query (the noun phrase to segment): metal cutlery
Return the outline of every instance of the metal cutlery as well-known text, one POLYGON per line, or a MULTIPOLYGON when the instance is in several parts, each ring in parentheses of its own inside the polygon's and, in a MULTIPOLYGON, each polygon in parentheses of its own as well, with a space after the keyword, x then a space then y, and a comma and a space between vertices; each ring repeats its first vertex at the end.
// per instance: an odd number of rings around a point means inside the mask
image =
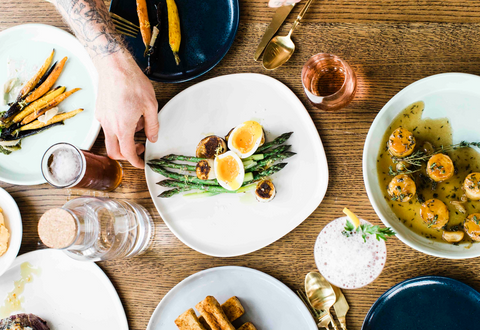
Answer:
POLYGON ((337 299, 334 305, 335 313, 338 319, 343 330, 347 330, 346 325, 346 315, 349 309, 349 306, 343 293, 340 288, 337 287, 333 285, 331 285, 333 289, 335 292, 337 299))
POLYGON ((265 48, 269 42, 274 36, 281 26, 295 5, 296 4, 291 5, 279 7, 276 11, 275 15, 274 15, 270 24, 267 28, 261 41, 255 53, 254 58, 255 61, 258 61, 265 48))
POLYGON ((263 59, 263 65, 265 69, 269 70, 273 70, 279 67, 285 63, 290 59, 293 54, 295 50, 295 45, 291 39, 291 36, 298 25, 307 11, 313 0, 308 0, 304 7, 299 14, 287 36, 281 37, 278 36, 272 39, 265 49, 265 53, 263 59))
POLYGON ((328 315, 329 320, 332 324, 335 330, 339 330, 333 319, 330 313, 330 309, 335 303, 337 301, 335 292, 329 282, 319 273, 312 272, 306 275, 305 282, 305 289, 308 300, 314 309, 320 310, 324 310, 328 315))

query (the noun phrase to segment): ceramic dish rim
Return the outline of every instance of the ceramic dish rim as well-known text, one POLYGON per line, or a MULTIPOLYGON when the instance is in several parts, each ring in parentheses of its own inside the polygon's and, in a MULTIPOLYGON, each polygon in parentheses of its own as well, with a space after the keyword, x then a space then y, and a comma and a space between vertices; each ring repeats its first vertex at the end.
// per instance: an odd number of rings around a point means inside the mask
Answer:
MULTIPOLYGON (((174 229, 170 224, 170 220, 165 220, 164 215, 160 208, 154 200, 153 187, 148 179, 150 169, 145 165, 145 175, 150 197, 152 200, 158 213, 171 232, 184 244, 190 248, 196 251, 206 255, 223 258, 226 257, 234 257, 249 254, 262 249, 281 239, 303 223, 321 204, 328 190, 329 182, 329 175, 328 162, 321 138, 311 117, 307 109, 293 91, 280 81, 267 75, 256 73, 235 73, 215 77, 208 79, 193 85, 183 90, 165 104, 159 112, 159 116, 164 108, 166 108, 175 98, 180 97, 192 88, 198 88, 198 85, 206 83, 212 80, 228 79, 234 76, 253 76, 276 84, 285 90, 287 90, 295 97, 295 101, 302 107, 303 111, 298 111, 303 114, 308 122, 316 131, 315 142, 321 148, 317 148, 321 158, 325 158, 324 177, 326 182, 325 187, 319 194, 321 197, 318 204, 313 210, 309 211, 307 216, 301 221, 299 223, 289 227, 287 231, 281 236, 259 247, 246 249, 244 252, 235 254, 225 253, 211 253, 206 251, 202 248, 195 247, 174 229)), ((147 150, 151 142, 147 140, 145 154, 147 154, 147 150)))
MULTIPOLYGON (((479 80, 480 84, 480 76, 472 74, 456 72, 450 72, 448 73, 441 73, 426 77, 411 83, 396 94, 386 103, 378 113, 370 127, 365 142, 362 157, 362 164, 363 178, 368 198, 377 215, 383 223, 384 225, 392 227, 391 220, 380 211, 380 207, 375 200, 374 195, 374 191, 381 188, 377 187, 373 188, 370 184, 369 180, 368 171, 367 157, 371 156, 371 152, 367 148, 372 145, 374 140, 373 131, 379 124, 383 116, 385 116, 392 104, 419 85, 437 79, 443 79, 446 77, 468 77, 479 80)), ((402 242, 413 249, 423 253, 437 257, 449 259, 465 259, 474 258, 480 256, 480 250, 474 253, 463 255, 461 253, 453 251, 440 251, 435 249, 433 245, 427 248, 412 241, 401 233, 397 232, 396 237, 402 242)), ((376 158, 379 149, 377 147, 375 157, 376 158)), ((414 235, 419 235, 413 232, 412 232, 414 235)))
POLYGON ((432 275, 423 275, 407 279, 396 284, 383 293, 374 303, 370 308, 365 317, 364 321, 363 321, 361 330, 365 330, 365 326, 369 324, 366 323, 371 321, 375 309, 386 300, 390 298, 391 295, 396 293, 403 287, 408 284, 423 281, 435 281, 435 284, 450 282, 450 284, 456 285, 465 289, 477 296, 480 301, 480 293, 471 286, 456 279, 444 276, 432 275))
MULTIPOLYGON (((307 314, 311 316, 307 308, 296 294, 285 284, 273 276, 256 269, 248 267, 240 266, 219 266, 205 269, 197 272, 189 276, 182 280, 173 287, 167 292, 160 301, 153 312, 148 323, 146 330, 153 330, 152 325, 152 321, 153 317, 157 314, 162 306, 162 302, 165 300, 170 299, 170 297, 176 294, 175 290, 179 290, 180 286, 185 284, 186 282, 191 281, 206 274, 213 272, 227 270, 234 270, 247 272, 259 275, 261 277, 268 279, 268 283, 273 283, 281 287, 284 293, 285 293, 296 299, 295 301, 305 308, 307 314)), ((315 322, 312 317, 312 329, 317 329, 315 322)))
MULTIPOLYGON (((6 29, 0 32, 0 38, 4 35, 10 33, 14 33, 18 30, 21 30, 25 28, 42 29, 50 30, 63 35, 65 38, 69 38, 77 43, 83 49, 83 47, 76 37, 64 30, 54 26, 40 23, 27 23, 14 26, 6 29)), ((88 141, 85 145, 89 151, 92 148, 97 139, 101 129, 101 126, 94 116, 92 121, 92 125, 88 128, 93 134, 84 136, 86 141, 88 137, 88 141), (91 130, 93 126, 94 131, 91 130)), ((46 183, 46 181, 41 173, 38 180, 25 182, 14 179, 4 178, 0 178, 0 182, 22 186, 31 186, 38 185, 46 183)), ((93 83, 94 96, 97 98, 98 80, 97 73, 95 69, 95 75, 93 76, 89 75, 93 83)), ((91 61, 90 57, 84 49, 84 55, 88 57, 91 61)), ((96 69, 95 68, 92 61, 92 68, 96 69)), ((83 148, 85 146, 79 146, 83 148)))

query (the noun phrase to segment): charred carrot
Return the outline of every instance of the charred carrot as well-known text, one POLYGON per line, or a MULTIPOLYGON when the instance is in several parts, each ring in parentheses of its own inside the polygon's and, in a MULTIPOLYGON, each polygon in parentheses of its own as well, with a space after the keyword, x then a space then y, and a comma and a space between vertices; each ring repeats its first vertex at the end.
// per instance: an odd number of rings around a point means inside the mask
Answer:
POLYGON ((50 56, 46 59, 44 63, 37 73, 25 84, 19 93, 17 97, 17 101, 19 101, 23 98, 35 88, 37 84, 43 76, 47 71, 50 66, 51 62, 52 62, 55 50, 52 50, 50 56))
POLYGON ((64 92, 66 88, 62 86, 60 86, 53 90, 48 92, 44 96, 37 100, 33 102, 26 107, 18 114, 14 117, 12 121, 16 123, 21 121, 26 117, 37 110, 41 109, 46 106, 48 105, 48 103, 64 92))
POLYGON ((59 95, 54 98, 43 107, 30 114, 21 121, 22 125, 25 125, 33 121, 37 118, 42 115, 47 111, 55 107, 63 101, 68 97, 79 90, 80 90, 80 88, 76 88, 59 95))
POLYGON ((181 38, 180 22, 178 10, 177 6, 174 0, 167 0, 168 21, 169 37, 169 44, 175 58, 176 64, 179 65, 180 59, 178 53, 180 48, 181 38))
POLYGON ((137 12, 139 20, 139 24, 142 37, 145 47, 149 48, 148 47, 150 43, 151 37, 151 27, 148 15, 146 0, 138 0, 136 1, 137 7, 137 12))
POLYGON ((67 62, 67 57, 64 57, 60 62, 55 65, 55 67, 51 73, 45 81, 30 94, 25 98, 25 102, 28 103, 32 102, 36 100, 45 94, 55 83, 59 77, 64 67, 66 60, 67 62))
POLYGON ((23 126, 18 130, 20 131, 24 131, 37 129, 48 126, 52 124, 64 121, 73 117, 84 110, 85 109, 78 109, 76 110, 59 114, 55 116, 49 120, 45 123, 41 122, 37 120, 27 125, 23 126))

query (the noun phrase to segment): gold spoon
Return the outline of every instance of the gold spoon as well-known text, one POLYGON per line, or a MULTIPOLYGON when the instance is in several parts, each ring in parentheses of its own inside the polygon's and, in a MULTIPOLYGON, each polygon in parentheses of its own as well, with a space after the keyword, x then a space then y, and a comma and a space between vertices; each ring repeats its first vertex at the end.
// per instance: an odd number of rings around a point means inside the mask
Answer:
POLYGON ((320 310, 324 310, 328 315, 330 319, 330 322, 333 326, 335 330, 338 330, 337 326, 334 321, 330 313, 330 308, 335 304, 336 300, 336 296, 335 292, 330 284, 320 273, 310 272, 305 279, 305 288, 306 294, 313 308, 320 310))
POLYGON ((287 36, 283 37, 276 36, 270 41, 265 50, 263 58, 263 67, 268 70, 273 70, 279 67, 288 61, 293 54, 295 50, 295 45, 291 39, 291 36, 305 14, 313 0, 308 0, 296 19, 291 28, 287 36))

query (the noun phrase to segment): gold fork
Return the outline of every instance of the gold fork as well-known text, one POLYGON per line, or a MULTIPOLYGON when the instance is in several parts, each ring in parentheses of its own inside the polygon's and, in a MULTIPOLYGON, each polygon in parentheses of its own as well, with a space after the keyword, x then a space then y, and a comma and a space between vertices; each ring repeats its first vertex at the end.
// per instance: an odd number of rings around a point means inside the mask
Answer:
POLYGON ((116 14, 110 12, 110 16, 115 26, 117 32, 132 37, 136 37, 140 30, 140 28, 136 25, 116 14))
POLYGON ((329 325, 331 321, 331 319, 328 313, 324 312, 325 313, 319 313, 319 311, 312 307, 306 295, 303 291, 299 290, 295 291, 300 298, 311 314, 317 324, 318 329, 319 328, 324 328, 330 330, 329 325))

